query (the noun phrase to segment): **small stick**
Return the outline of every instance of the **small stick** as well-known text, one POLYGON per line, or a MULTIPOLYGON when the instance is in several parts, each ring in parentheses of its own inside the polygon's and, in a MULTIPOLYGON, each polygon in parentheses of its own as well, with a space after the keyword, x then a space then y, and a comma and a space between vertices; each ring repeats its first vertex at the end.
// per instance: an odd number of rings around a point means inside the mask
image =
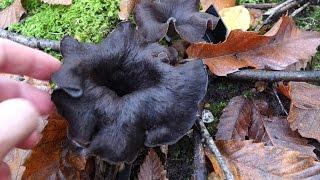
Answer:
POLYGON ((203 138, 204 138, 207 145, 216 158, 220 166, 224 173, 226 179, 229 180, 234 180, 234 177, 230 170, 228 168, 227 164, 223 158, 223 157, 209 133, 205 125, 201 119, 200 118, 197 122, 199 126, 201 129, 201 133, 203 138))
POLYGON ((305 4, 299 8, 294 11, 294 12, 289 16, 294 17, 301 12, 311 4, 310 2, 309 2, 305 4))
MULTIPOLYGON (((278 16, 279 16, 287 11, 292 8, 300 4, 297 1, 293 0, 288 0, 276 7, 275 7, 274 11, 270 11, 271 13, 266 19, 263 23, 263 25, 266 25, 272 23, 274 18, 278 16)), ((268 12, 264 14, 264 15, 268 15, 268 12)))
POLYGON ((267 3, 253 4, 245 3, 244 5, 246 8, 259 9, 263 10, 273 8, 277 6, 277 3, 267 3))
POLYGON ((52 50, 56 51, 60 51, 60 42, 58 41, 48 40, 44 39, 30 38, 24 36, 11 32, 1 29, 0 30, 0 38, 3 38, 11 40, 29 47, 41 49, 43 50, 49 48, 52 50))
POLYGON ((264 15, 269 15, 269 16, 275 13, 280 10, 280 9, 284 7, 288 4, 292 3, 292 2, 296 0, 288 0, 270 9, 266 12, 265 11, 264 15))
POLYGON ((280 98, 276 89, 276 87, 274 83, 272 89, 273 89, 273 93, 276 97, 279 104, 282 110, 286 115, 287 117, 289 115, 282 102, 280 98))
POLYGON ((228 75, 227 77, 231 78, 232 79, 246 80, 265 81, 271 82, 282 81, 300 81, 306 82, 304 81, 315 82, 320 82, 320 71, 277 71, 257 70, 251 70, 247 69, 249 70, 241 70, 237 72, 228 75))
POLYGON ((199 180, 208 178, 207 177, 207 173, 206 166, 204 149, 202 143, 202 139, 200 131, 196 128, 195 128, 193 132, 194 132, 194 159, 194 171, 193 175, 194 179, 199 180))

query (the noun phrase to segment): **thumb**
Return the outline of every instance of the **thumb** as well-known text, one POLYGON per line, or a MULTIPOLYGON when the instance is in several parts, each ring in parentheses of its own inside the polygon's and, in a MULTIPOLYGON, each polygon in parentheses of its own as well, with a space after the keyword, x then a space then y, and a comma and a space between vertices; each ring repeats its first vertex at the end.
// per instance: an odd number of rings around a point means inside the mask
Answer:
POLYGON ((29 137, 32 133, 38 126, 38 119, 39 115, 35 108, 29 101, 22 99, 11 99, 4 101, 0 104, 0 163, 2 159, 3 160, 7 153, 18 144, 29 137))

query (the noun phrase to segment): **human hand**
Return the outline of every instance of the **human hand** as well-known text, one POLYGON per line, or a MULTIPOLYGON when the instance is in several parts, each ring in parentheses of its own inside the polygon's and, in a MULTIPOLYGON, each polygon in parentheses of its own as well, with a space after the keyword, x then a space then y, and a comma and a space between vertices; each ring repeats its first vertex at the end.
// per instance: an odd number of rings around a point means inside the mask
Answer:
MULTIPOLYGON (((38 129, 39 125, 39 115, 45 115, 50 113, 53 108, 53 105, 50 99, 50 95, 27 84, 23 84, 12 80, 5 79, 0 77, 0 179, 10 179, 10 171, 7 164, 2 161, 6 155, 12 148, 17 147, 27 149, 34 147, 39 142, 41 135, 38 129)), ((21 74, 42 80, 49 80, 52 73, 58 70, 60 66, 60 62, 51 56, 40 51, 32 49, 4 39, 0 39, 0 73, 21 74)))

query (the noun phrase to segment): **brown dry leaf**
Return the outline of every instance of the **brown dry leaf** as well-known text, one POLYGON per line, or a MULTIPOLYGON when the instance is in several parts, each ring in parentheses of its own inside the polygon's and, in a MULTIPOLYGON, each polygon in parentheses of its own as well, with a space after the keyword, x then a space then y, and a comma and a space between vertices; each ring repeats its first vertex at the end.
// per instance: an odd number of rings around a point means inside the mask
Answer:
POLYGON ((306 83, 302 82, 290 82, 288 87, 289 91, 289 95, 292 101, 288 118, 288 121, 292 130, 297 130, 303 137, 316 139, 316 140, 320 141, 320 87, 306 83))
POLYGON ((41 0, 41 1, 49 4, 58 5, 71 5, 72 4, 72 0, 41 0))
POLYGON ((203 12, 204 11, 205 11, 213 4, 216 9, 218 12, 223 9, 225 8, 232 7, 236 5, 236 0, 200 0, 203 12))
POLYGON ((304 31, 297 28, 293 20, 289 16, 284 16, 279 21, 271 30, 264 35, 260 35, 255 32, 245 32, 238 30, 232 31, 226 41, 219 44, 201 43, 197 43, 190 46, 186 51, 190 58, 203 58, 205 63, 209 67, 210 71, 219 76, 225 76, 230 73, 237 72, 240 68, 251 67, 258 69, 265 69, 282 70, 287 69, 290 65, 299 64, 300 67, 305 67, 307 62, 310 61, 312 55, 313 55, 317 52, 317 48, 320 44, 320 32, 304 31))
POLYGON ((43 132, 43 137, 40 142, 33 150, 30 158, 26 160, 25 164, 26 170, 23 175, 23 179, 44 179, 48 177, 57 177, 59 173, 58 174, 59 166, 59 161, 61 156, 62 150, 62 144, 66 137, 67 124, 60 116, 55 113, 49 119, 48 123, 43 132))
POLYGON ((4 29, 5 28, 12 24, 19 22, 20 18, 25 11, 21 3, 21 0, 15 0, 10 6, 1 11, 0 12, 0 28, 4 29))
POLYGON ((152 179, 159 180, 167 180, 166 175, 167 172, 166 171, 163 166, 161 161, 156 152, 152 149, 151 149, 148 154, 144 162, 143 163, 140 167, 140 171, 138 175, 138 179, 141 180, 154 180, 152 179))
POLYGON ((83 157, 77 155, 68 150, 69 149, 63 146, 66 139, 67 125, 66 121, 60 116, 56 113, 54 113, 48 118, 48 123, 43 132, 43 137, 38 145, 33 149, 30 157, 26 160, 24 165, 26 169, 25 170, 22 179, 46 179, 50 178, 55 179, 79 179, 88 178, 92 171, 91 164, 83 157))
POLYGON ((130 15, 133 11, 137 2, 137 0, 121 0, 120 3, 120 11, 118 15, 120 20, 128 20, 128 19, 130 15))
POLYGON ((313 179, 320 179, 320 163, 314 160, 314 158, 300 154, 300 153, 295 151, 291 151, 285 148, 276 147, 272 146, 266 146, 262 143, 254 143, 251 141, 217 141, 216 143, 220 151, 227 161, 229 168, 232 172, 236 179, 302 179, 306 178, 313 179))
POLYGON ((308 140, 301 137, 298 133, 291 130, 289 125, 285 118, 271 117, 267 117, 268 111, 269 111, 267 102, 261 101, 255 101, 247 99, 243 96, 239 96, 232 99, 227 107, 224 109, 218 125, 218 131, 216 135, 216 140, 246 140, 246 137, 255 142, 263 142, 267 145, 278 147, 282 147, 287 148, 291 150, 297 151, 303 154, 316 158, 316 156, 313 151, 315 148, 308 144, 308 140))

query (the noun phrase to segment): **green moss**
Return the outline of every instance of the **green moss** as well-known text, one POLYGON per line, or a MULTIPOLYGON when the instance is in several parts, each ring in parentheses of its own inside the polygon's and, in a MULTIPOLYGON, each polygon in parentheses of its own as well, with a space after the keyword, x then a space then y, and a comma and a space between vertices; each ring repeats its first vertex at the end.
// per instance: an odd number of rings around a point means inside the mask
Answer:
POLYGON ((9 29, 27 36, 56 40, 60 40, 65 35, 70 35, 84 42, 91 42, 98 43, 109 32, 114 28, 117 22, 119 22, 117 15, 119 10, 119 0, 74 0, 72 5, 68 6, 54 5, 50 5, 42 3, 38 0, 25 0, 24 6, 28 12, 28 16, 23 23, 12 25, 9 29))
POLYGON ((0 11, 11 5, 14 1, 15 0, 4 0, 0 1, 0 11))
POLYGON ((318 51, 318 52, 313 58, 311 62, 311 66, 313 70, 317 70, 320 71, 320 51, 318 51))

